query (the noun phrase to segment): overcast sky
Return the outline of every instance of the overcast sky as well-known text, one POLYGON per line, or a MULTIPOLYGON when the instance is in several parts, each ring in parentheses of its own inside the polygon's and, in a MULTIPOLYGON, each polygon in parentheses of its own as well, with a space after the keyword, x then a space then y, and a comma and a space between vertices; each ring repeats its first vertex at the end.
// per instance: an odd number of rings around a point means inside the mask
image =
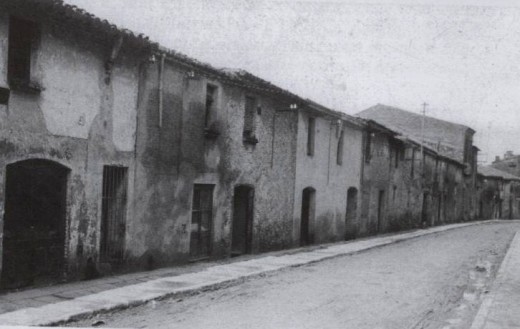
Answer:
POLYGON ((423 102, 429 103, 428 115, 468 125, 477 130, 476 145, 483 150, 481 160, 490 161, 507 150, 520 151, 520 2, 501 0, 488 1, 480 0, 400 0, 358 1, 222 0, 65 0, 119 25, 146 34, 163 45, 219 67, 242 68, 285 88, 337 110, 353 114, 378 103, 396 106, 419 113, 423 102))

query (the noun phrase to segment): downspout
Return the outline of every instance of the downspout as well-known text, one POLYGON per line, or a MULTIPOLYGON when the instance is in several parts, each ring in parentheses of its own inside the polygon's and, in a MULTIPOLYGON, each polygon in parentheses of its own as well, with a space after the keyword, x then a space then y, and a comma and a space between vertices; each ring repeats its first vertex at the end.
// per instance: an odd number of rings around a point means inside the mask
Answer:
POLYGON ((163 102, 164 97, 163 94, 164 84, 163 79, 164 81, 164 70, 165 58, 165 54, 163 53, 160 58, 159 68, 158 85, 158 94, 159 92, 158 98, 159 124, 158 122, 159 127, 162 127, 163 123, 163 114, 164 100, 163 102))

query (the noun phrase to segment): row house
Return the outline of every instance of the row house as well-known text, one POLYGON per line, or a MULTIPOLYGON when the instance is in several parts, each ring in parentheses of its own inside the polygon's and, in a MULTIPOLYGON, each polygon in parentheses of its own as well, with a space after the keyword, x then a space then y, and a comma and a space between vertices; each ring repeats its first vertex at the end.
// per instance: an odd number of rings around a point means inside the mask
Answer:
POLYGON ((520 214, 520 177, 512 175, 504 171, 499 170, 491 166, 478 166, 477 191, 477 197, 479 201, 478 212, 479 219, 508 219, 519 218, 520 214))
POLYGON ((92 277, 116 272, 147 269, 184 262, 277 250, 315 243, 338 241, 350 236, 359 223, 358 206, 361 187, 363 121, 332 110, 291 93, 242 70, 218 69, 157 45, 143 36, 118 28, 60 0, 11 0, 0 3, 0 153, 1 289, 9 289, 92 277))
POLYGON ((19 0, 0 2, 0 167, 1 287, 5 289, 52 282, 68 278, 74 273, 99 259, 108 258, 115 251, 110 249, 111 240, 124 240, 123 233, 113 234, 112 227, 106 227, 108 218, 116 218, 124 233, 124 223, 132 220, 132 213, 127 211, 131 202, 134 182, 135 128, 136 124, 139 65, 152 45, 144 37, 122 30, 57 1, 32 1, 19 0))
POLYGON ((410 228, 436 225, 474 219, 476 215, 475 210, 476 156, 478 149, 471 144, 474 131, 467 127, 429 117, 425 117, 399 109, 379 104, 358 114, 363 119, 367 120, 368 126, 364 143, 363 194, 363 202, 360 222, 364 225, 360 227, 360 235, 389 231, 394 231, 410 228))

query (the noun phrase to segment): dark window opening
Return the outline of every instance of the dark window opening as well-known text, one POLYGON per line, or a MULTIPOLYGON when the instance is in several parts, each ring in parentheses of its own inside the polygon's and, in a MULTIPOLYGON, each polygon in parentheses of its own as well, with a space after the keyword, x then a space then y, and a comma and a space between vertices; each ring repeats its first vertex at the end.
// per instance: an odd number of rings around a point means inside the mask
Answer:
POLYGON ((123 260, 124 254, 124 247, 126 228, 126 210, 127 202, 128 170, 126 167, 104 166, 103 173, 102 200, 101 240, 101 252, 100 250, 101 261, 119 265, 123 260))
POLYGON ((212 225, 213 221, 212 217, 213 211, 213 195, 214 185, 195 185, 193 193, 192 210, 191 235, 190 244, 190 254, 191 258, 196 259, 210 256, 211 250, 212 225))
POLYGON ((344 132, 345 131, 341 130, 338 142, 337 149, 337 163, 338 165, 342 165, 343 161, 343 157, 344 139, 344 132))
POLYGON ((31 80, 31 61, 33 44, 38 32, 37 23, 10 16, 9 35, 8 64, 8 79, 10 84, 29 84, 31 80))
POLYGON ((371 149, 372 137, 372 133, 368 132, 366 135, 365 148, 365 153, 364 157, 365 159, 365 163, 369 163, 371 159, 371 149))
POLYGON ((206 94, 206 103, 205 110, 204 127, 207 128, 210 126, 211 122, 214 118, 214 111, 215 111, 214 107, 216 102, 217 88, 217 87, 209 84, 207 85, 206 94))
POLYGON ((244 142, 252 143, 256 144, 258 141, 255 134, 256 125, 255 124, 255 118, 257 101, 256 98, 250 96, 246 96, 245 106, 245 110, 244 125, 243 134, 244 142))
POLYGON ((411 177, 414 178, 415 172, 415 149, 412 149, 412 153, 411 166, 411 177))
POLYGON ((395 168, 397 169, 399 167, 400 153, 399 149, 396 149, 395 152, 395 156, 394 154, 395 158, 394 160, 395 162, 395 168))
POLYGON ((315 118, 311 117, 308 118, 307 140, 307 155, 312 156, 314 155, 315 145, 315 118))

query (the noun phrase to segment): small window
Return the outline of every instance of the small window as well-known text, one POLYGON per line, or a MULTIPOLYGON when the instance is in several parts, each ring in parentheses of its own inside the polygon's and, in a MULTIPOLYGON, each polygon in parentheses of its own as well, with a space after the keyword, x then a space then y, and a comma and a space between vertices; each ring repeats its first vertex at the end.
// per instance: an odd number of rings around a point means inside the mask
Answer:
POLYGON ((256 126, 255 122, 255 118, 257 102, 256 98, 251 96, 246 96, 245 105, 245 112, 244 123, 243 136, 245 142, 257 143, 259 141, 256 139, 255 132, 256 126))
POLYGON ((369 131, 366 135, 365 149, 365 153, 364 157, 365 159, 365 163, 370 163, 371 157, 371 151, 372 133, 370 132, 369 131))
POLYGON ((36 23, 18 18, 14 17, 10 17, 9 34, 8 65, 8 79, 10 83, 17 84, 28 84, 31 79, 31 61, 33 44, 36 37, 38 29, 36 23))
POLYGON ((343 161, 343 157, 344 139, 344 130, 341 130, 340 135, 338 140, 337 151, 337 163, 338 165, 342 165, 343 161))
POLYGON ((315 143, 315 118, 309 116, 308 121, 307 142, 307 155, 312 156, 314 155, 315 143))
POLYGON ((215 113, 215 107, 217 92, 217 87, 213 85, 209 84, 208 83, 206 90, 206 101, 205 112, 204 125, 206 129, 210 126, 211 122, 214 118, 215 113))
POLYGON ((412 149, 412 153, 411 166, 411 177, 414 178, 415 170, 415 149, 412 149))

